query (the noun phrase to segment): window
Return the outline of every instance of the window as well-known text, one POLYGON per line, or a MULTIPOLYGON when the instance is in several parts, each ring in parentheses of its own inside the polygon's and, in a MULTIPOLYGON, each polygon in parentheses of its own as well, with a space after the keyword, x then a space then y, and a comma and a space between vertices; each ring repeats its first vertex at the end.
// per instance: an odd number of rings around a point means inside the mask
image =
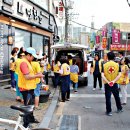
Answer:
POLYGON ((15 46, 21 48, 22 47, 26 48, 30 47, 30 32, 24 31, 25 30, 15 29, 15 46))
POLYGON ((36 49, 36 51, 38 54, 42 54, 43 52, 43 36, 35 34, 32 34, 32 47, 36 49))

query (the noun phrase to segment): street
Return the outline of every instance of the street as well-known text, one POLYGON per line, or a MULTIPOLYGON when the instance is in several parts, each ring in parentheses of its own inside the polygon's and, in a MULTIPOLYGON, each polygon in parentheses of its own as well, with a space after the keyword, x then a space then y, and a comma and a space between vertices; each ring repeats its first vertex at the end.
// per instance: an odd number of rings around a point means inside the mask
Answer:
POLYGON ((65 103, 59 103, 59 105, 56 110, 51 123, 50 126, 50 128, 54 129, 65 130, 109 130, 128 130, 130 127, 130 119, 129 115, 130 109, 130 90, 128 85, 128 103, 127 105, 123 107, 124 111, 123 113, 116 113, 116 105, 113 96, 112 97, 112 107, 113 115, 110 117, 105 115, 105 102, 104 91, 97 88, 94 92, 92 89, 93 85, 93 79, 92 75, 89 75, 89 82, 88 87, 79 87, 78 91, 79 92, 75 94, 72 90, 71 92, 71 96, 70 101, 66 101, 65 103), (73 128, 72 124, 67 123, 61 119, 65 116, 74 116, 72 115, 77 115, 78 117, 78 124, 77 128, 73 128), (62 121, 62 126, 60 125, 61 123, 62 121), (62 127, 64 124, 64 129, 62 127))

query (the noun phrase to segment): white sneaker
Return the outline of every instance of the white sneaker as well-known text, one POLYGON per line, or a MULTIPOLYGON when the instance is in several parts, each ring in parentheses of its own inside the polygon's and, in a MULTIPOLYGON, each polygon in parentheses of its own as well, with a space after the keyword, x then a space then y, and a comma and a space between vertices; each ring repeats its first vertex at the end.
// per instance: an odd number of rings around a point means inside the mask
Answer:
POLYGON ((97 89, 93 88, 93 92, 94 91, 97 89))

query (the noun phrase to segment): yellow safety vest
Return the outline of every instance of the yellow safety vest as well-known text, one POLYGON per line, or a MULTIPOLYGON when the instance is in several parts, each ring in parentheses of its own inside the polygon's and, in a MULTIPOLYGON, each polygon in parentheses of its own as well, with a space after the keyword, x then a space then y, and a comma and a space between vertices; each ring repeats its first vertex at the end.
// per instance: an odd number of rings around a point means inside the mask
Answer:
POLYGON ((63 69, 63 73, 62 76, 69 75, 70 73, 70 67, 67 63, 63 63, 61 67, 63 69))
MULTIPOLYGON (((15 71, 16 66, 15 65, 15 61, 11 63, 10 64, 10 70, 15 71)), ((14 57, 13 56, 13 58, 14 58, 14 57)))
MULTIPOLYGON (((118 63, 117 63, 113 61, 109 61, 103 65, 104 69, 104 75, 108 81, 112 81, 113 80, 118 76, 119 72, 119 67, 118 63)), ((104 80, 104 85, 106 83, 104 80)), ((115 82, 118 83, 118 82, 119 81, 115 82)))
POLYGON ((53 67, 55 73, 58 73, 60 69, 61 68, 57 65, 59 64, 54 65, 54 69, 53 67))
MULTIPOLYGON (((33 79, 29 80, 25 79, 24 75, 23 74, 19 68, 20 71, 18 71, 18 84, 19 88, 27 90, 35 89, 36 87, 36 79, 33 79)), ((26 62, 28 66, 29 71, 29 75, 34 75, 35 74, 33 69, 30 63, 25 59, 21 59, 21 63, 24 62, 26 62)))
MULTIPOLYGON (((31 64, 35 74, 42 72, 41 71, 40 64, 38 62, 34 61, 32 62, 31 63, 31 64)), ((40 78, 36 78, 36 84, 40 83, 40 78)))
MULTIPOLYGON (((94 59, 93 63, 93 67, 90 68, 90 71, 93 73, 95 69, 95 63, 96 61, 94 59)), ((99 60, 99 70, 101 74, 102 67, 101 62, 103 61, 99 60)))
POLYGON ((70 77, 71 81, 73 81, 75 83, 79 82, 78 81, 78 74, 76 73, 70 73, 70 77))
POLYGON ((15 72, 17 75, 20 68, 20 64, 22 60, 19 58, 17 58, 15 62, 15 72))
POLYGON ((124 80, 127 85, 129 82, 129 77, 127 73, 127 75, 125 74, 129 69, 127 65, 122 65, 121 70, 121 76, 119 80, 119 84, 123 84, 123 82, 124 80))

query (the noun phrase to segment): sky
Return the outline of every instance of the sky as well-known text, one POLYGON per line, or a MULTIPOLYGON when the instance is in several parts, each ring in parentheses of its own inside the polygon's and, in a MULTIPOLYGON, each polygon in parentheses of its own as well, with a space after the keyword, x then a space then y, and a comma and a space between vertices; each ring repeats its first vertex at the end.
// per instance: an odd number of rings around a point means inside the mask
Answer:
MULTIPOLYGON (((79 13, 78 18, 76 18, 77 16, 72 20, 88 26, 91 26, 92 16, 94 16, 93 19, 95 24, 95 28, 99 29, 104 25, 109 22, 123 22, 130 23, 130 8, 127 2, 127 0, 73 0, 74 2, 74 6, 72 12, 76 14, 77 13, 79 13)), ((89 28, 88 30, 90 30, 89 28)))

